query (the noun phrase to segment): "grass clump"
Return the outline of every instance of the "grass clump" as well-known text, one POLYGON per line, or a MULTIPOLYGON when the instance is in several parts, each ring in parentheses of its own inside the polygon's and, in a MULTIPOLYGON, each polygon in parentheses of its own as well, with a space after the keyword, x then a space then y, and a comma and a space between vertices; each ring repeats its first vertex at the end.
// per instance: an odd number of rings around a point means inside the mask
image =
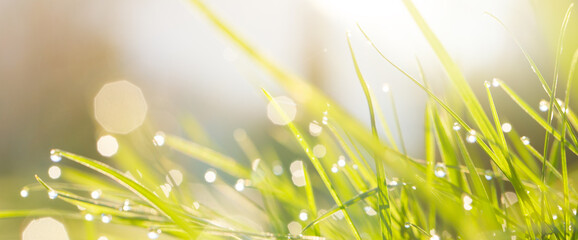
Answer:
MULTIPOLYGON (((283 167, 277 163, 284 158, 270 148, 256 146, 246 132, 239 133, 238 142, 252 164, 244 164, 207 146, 170 135, 158 134, 155 138, 156 148, 170 148, 213 167, 205 176, 205 181, 212 182, 219 173, 234 181, 230 189, 220 189, 238 202, 238 208, 251 208, 264 226, 259 227, 230 215, 226 211, 201 204, 186 182, 181 182, 178 175, 158 171, 156 167, 127 156, 132 166, 148 178, 137 178, 96 160, 60 150, 54 150, 53 155, 71 160, 99 173, 95 175, 83 174, 77 170, 73 181, 82 187, 47 182, 37 177, 39 183, 54 196, 79 207, 82 213, 62 212, 63 217, 76 218, 89 214, 101 217, 111 223, 147 228, 149 238, 214 239, 510 239, 576 239, 576 212, 578 196, 569 179, 568 157, 578 155, 576 131, 578 119, 569 106, 571 85, 575 78, 578 51, 574 52, 562 102, 557 95, 559 72, 559 61, 556 57, 554 77, 550 86, 529 55, 522 50, 549 98, 539 108, 547 111, 545 117, 519 97, 504 81, 494 79, 485 83, 489 112, 485 111, 457 66, 410 0, 402 0, 437 56, 467 111, 463 116, 431 91, 425 79, 416 79, 385 57, 362 28, 358 28, 383 59, 429 95, 424 124, 425 138, 425 159, 417 159, 407 155, 404 147, 398 148, 380 111, 358 65, 353 48, 349 45, 353 65, 366 97, 371 121, 371 131, 317 89, 274 64, 241 38, 198 0, 191 0, 192 4, 208 17, 211 23, 278 81, 288 94, 311 116, 324 115, 317 121, 304 123, 291 121, 275 98, 263 88, 263 95, 286 121, 286 134, 293 140, 281 142, 294 152, 292 157, 305 159, 290 163, 290 172, 281 174, 283 167), (509 124, 501 121, 491 92, 502 90, 546 132, 543 151, 534 148, 526 137, 520 137, 509 124), (97 186, 108 194, 104 197, 88 196, 85 186, 97 186), (377 130, 378 121, 385 131, 383 140, 377 130), (244 192, 252 189, 257 200, 244 192), (103 179, 111 179, 119 186, 103 179)), ((571 4, 561 27, 557 57, 561 54, 567 24, 573 9, 571 4)), ((0 217, 18 217, 31 213, 26 211, 1 212, 0 217)))

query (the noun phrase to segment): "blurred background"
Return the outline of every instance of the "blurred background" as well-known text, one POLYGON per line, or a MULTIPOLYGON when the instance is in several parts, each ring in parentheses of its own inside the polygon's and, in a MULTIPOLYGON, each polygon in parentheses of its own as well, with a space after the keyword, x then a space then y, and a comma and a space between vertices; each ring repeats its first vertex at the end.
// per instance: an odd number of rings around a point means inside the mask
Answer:
MULTIPOLYGON (((273 125, 267 117, 266 100, 256 86, 263 86, 280 96, 284 94, 266 74, 211 25, 201 13, 182 0, 113 0, 60 1, 0 0, 0 150, 0 210, 57 207, 58 203, 50 202, 45 195, 21 200, 19 192, 23 186, 35 182, 34 174, 47 178, 50 165, 49 150, 55 147, 106 161, 107 156, 97 149, 97 140, 108 134, 122 138, 151 138, 157 130, 186 137, 185 122, 201 124, 219 150, 233 156, 241 154, 232 136, 235 129, 243 128, 258 142, 267 138, 273 125)), ((205 3, 246 39, 280 65, 320 88, 362 121, 370 124, 364 95, 356 77, 347 46, 346 33, 350 32, 361 70, 375 92, 389 122, 393 123, 391 102, 380 89, 386 83, 394 97, 400 120, 402 133, 410 155, 420 158, 423 146, 423 123, 426 95, 385 61, 369 46, 356 26, 357 22, 390 59, 414 76, 419 76, 417 58, 423 66, 426 77, 439 95, 451 101, 452 92, 442 67, 400 1, 288 0, 212 0, 205 3)), ((506 82, 528 102, 538 108, 538 102, 546 96, 533 72, 512 38, 497 22, 483 12, 489 12, 501 19, 533 58, 548 81, 552 79, 557 38, 564 14, 571 1, 499 0, 440 0, 436 1, 414 0, 418 8, 484 102, 483 82, 497 77, 506 82)), ((526 115, 498 90, 496 96, 499 108, 520 134, 540 139, 543 133, 535 131, 536 126, 526 115)), ((0 220, 0 239, 17 239, 30 219, 0 220)), ((572 17, 561 63, 567 63, 578 43, 578 18, 572 17)), ((564 87, 568 65, 562 64, 561 79, 564 87)))

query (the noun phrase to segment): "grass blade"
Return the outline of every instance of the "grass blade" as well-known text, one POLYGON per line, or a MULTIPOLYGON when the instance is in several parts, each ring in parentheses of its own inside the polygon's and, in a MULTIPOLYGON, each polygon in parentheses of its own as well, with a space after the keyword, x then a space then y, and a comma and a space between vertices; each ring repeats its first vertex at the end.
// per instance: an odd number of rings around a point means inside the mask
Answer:
POLYGON ((171 220, 192 238, 196 238, 200 232, 196 229, 193 229, 185 218, 175 210, 167 205, 166 203, 148 189, 119 171, 101 162, 74 154, 60 150, 54 150, 54 153, 62 156, 77 163, 94 170, 110 178, 131 191, 171 220))
MULTIPOLYGON (((386 182, 385 174, 381 159, 378 156, 378 152, 373 154, 377 170, 377 183, 379 191, 378 196, 378 213, 380 221, 380 227, 383 240, 384 239, 392 239, 391 217, 389 199, 387 187, 385 184, 386 182)), ((371 127, 373 136, 378 142, 379 140, 376 126, 374 110, 370 92, 368 87, 362 75, 357 62, 355 56, 349 37, 347 39, 350 52, 352 58, 356 73, 362 87, 367 100, 367 104, 368 104, 371 122, 371 127)))

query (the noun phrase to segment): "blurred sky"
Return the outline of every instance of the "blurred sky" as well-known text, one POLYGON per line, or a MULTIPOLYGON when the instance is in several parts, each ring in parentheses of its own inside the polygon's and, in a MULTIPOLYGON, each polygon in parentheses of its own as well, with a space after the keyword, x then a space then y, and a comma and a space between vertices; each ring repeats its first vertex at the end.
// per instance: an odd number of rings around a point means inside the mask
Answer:
MULTIPOLYGON (((140 87, 148 105, 146 125, 152 129, 182 135, 183 130, 178 118, 189 114, 197 118, 216 141, 233 142, 233 129, 246 128, 249 133, 264 135, 262 126, 270 126, 266 113, 266 101, 254 85, 263 85, 278 95, 283 94, 272 80, 208 23, 204 16, 185 1, 175 0, 48 0, 42 1, 20 0, 0 0, 0 180, 14 184, 0 186, 14 192, 23 184, 33 182, 33 173, 46 171, 49 165, 49 149, 56 147, 97 158, 96 140, 107 132, 94 119, 94 98, 105 83, 126 80, 140 87)), ((356 77, 346 43, 346 32, 350 30, 357 57, 363 74, 376 93, 388 117, 392 122, 390 102, 380 90, 383 83, 390 84, 402 122, 401 127, 411 155, 420 156, 423 145, 423 114, 426 95, 379 57, 365 41, 354 24, 359 23, 388 57, 413 75, 418 76, 416 57, 423 64, 426 76, 440 95, 447 89, 447 78, 440 65, 400 1, 292 0, 213 0, 205 2, 220 16, 245 38, 279 64, 321 88, 363 121, 369 123, 365 99, 356 77)), ((545 96, 525 59, 508 33, 483 12, 490 12, 502 20, 532 56, 548 78, 552 75, 555 44, 560 24, 569 1, 496 0, 472 1, 444 0, 437 1, 415 0, 416 5, 479 94, 484 82, 494 77, 501 78, 537 107, 538 101, 545 96)), ((511 109, 513 127, 532 136, 532 125, 513 117, 522 113, 499 94, 505 109, 511 109)), ((578 33, 574 17, 569 32, 573 36, 578 33)), ((577 41, 569 41, 568 47, 573 51, 577 41)), ((452 93, 447 91, 444 95, 451 99, 452 93)))

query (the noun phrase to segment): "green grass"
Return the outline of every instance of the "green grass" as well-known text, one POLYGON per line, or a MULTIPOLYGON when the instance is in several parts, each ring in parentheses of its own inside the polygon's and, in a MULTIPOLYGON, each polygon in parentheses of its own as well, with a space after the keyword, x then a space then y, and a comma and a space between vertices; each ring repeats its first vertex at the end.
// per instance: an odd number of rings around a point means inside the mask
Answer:
MULTIPOLYGON (((291 141, 279 141, 288 151, 279 152, 271 145, 254 143, 248 134, 237 141, 247 156, 246 162, 235 159, 206 145, 170 135, 164 136, 165 145, 153 148, 169 148, 212 167, 226 179, 241 180, 243 188, 254 190, 259 198, 259 202, 240 191, 230 189, 241 208, 255 209, 255 214, 246 216, 261 219, 261 229, 229 214, 223 209, 201 205, 188 184, 179 185, 171 177, 164 179, 166 173, 129 152, 119 156, 127 169, 137 169, 146 177, 137 179, 101 162, 61 150, 54 150, 56 154, 92 170, 96 174, 87 174, 71 167, 67 184, 46 182, 37 177, 38 182, 47 190, 58 194, 57 198, 83 209, 78 211, 61 210, 60 218, 82 219, 84 213, 111 217, 110 224, 127 225, 162 232, 163 237, 185 239, 434 239, 509 239, 514 236, 520 239, 578 239, 576 232, 578 195, 573 187, 568 170, 568 159, 578 154, 576 131, 578 120, 568 105, 578 60, 578 50, 574 53, 568 73, 561 72, 560 59, 567 24, 571 16, 573 5, 569 7, 561 27, 554 74, 550 85, 527 52, 521 49, 548 97, 549 108, 545 116, 523 100, 503 81, 497 79, 486 83, 486 99, 478 98, 453 60, 410 0, 402 1, 441 63, 465 109, 462 114, 455 110, 461 104, 445 102, 430 89, 422 71, 419 79, 410 75, 387 58, 359 26, 359 31, 371 44, 384 60, 384 66, 391 66, 402 73, 429 96, 424 122, 425 161, 408 156, 403 141, 399 150, 370 88, 365 82, 353 48, 349 43, 352 63, 364 92, 371 121, 369 129, 319 90, 273 63, 226 25, 199 0, 191 0, 192 5, 206 15, 210 22, 267 72, 273 76, 311 120, 306 122, 289 122, 283 129, 291 141), (546 134, 542 153, 523 141, 515 131, 502 132, 503 119, 507 114, 499 112, 493 98, 493 91, 503 91, 526 113, 528 121, 535 121, 546 134), (291 179, 293 173, 286 171, 280 176, 273 169, 280 159, 306 159, 296 175, 303 174, 305 185, 297 188, 291 179), (567 76, 563 104, 557 103, 558 76, 567 76), (305 130, 313 120, 318 120, 323 130, 319 136, 312 136, 305 130), (108 193, 99 199, 90 198, 88 189, 97 187, 108 193), (315 146, 325 146, 326 154, 315 154, 315 146), (175 189, 163 196, 163 188, 167 183, 175 189), (490 112, 484 111, 481 102, 487 102, 490 112), (301 212, 307 213, 307 219, 298 219, 301 212), (302 230, 289 232, 292 225, 302 230), (377 123, 382 125, 383 133, 378 132, 377 123), (337 163, 341 155, 345 162, 337 163), (314 119, 322 113, 323 119, 314 119), (129 203, 131 209, 123 209, 129 203)), ((20 210, 0 212, 0 218, 14 218, 51 215, 43 211, 20 210)), ((286 119, 286 114, 268 91, 263 89, 264 98, 286 119)), ((31 185, 26 189, 40 191, 39 185, 31 185)), ((86 238, 97 239, 90 232, 86 238)), ((209 139, 201 135, 196 139, 209 139)))

